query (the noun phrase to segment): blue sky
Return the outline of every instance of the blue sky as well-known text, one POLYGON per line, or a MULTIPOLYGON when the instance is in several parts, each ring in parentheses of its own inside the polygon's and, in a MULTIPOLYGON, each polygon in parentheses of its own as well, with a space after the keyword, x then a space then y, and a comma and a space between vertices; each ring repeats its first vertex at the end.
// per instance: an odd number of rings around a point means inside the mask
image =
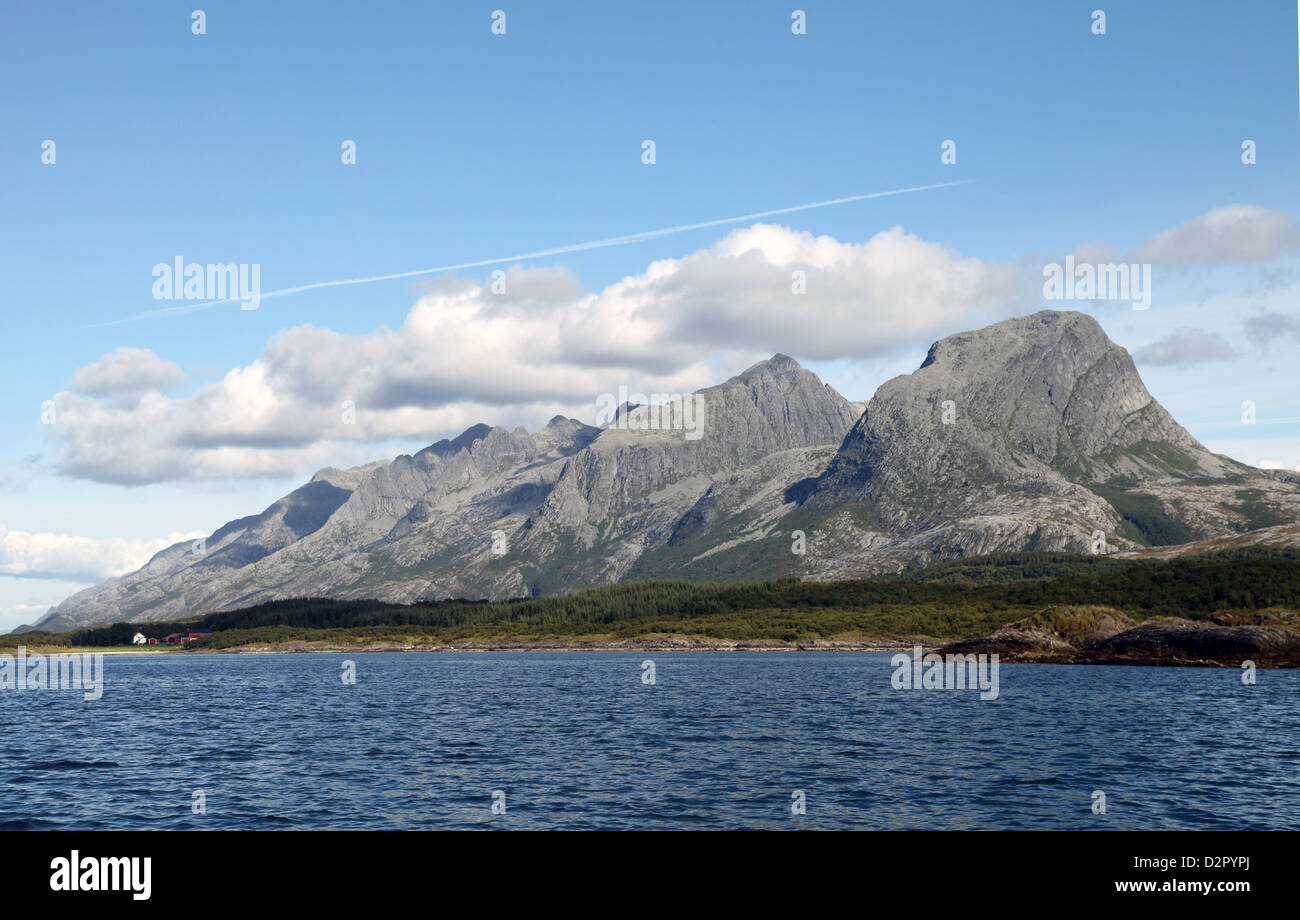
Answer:
MULTIPOLYGON (((1202 441, 1247 462, 1299 463, 1300 405, 1295 389, 1295 215, 1300 214, 1300 102, 1297 98, 1297 10, 1288 2, 805 3, 807 35, 791 34, 792 3, 204 3, 206 35, 191 34, 191 3, 9 5, 0 34, 6 129, 0 142, 7 329, 0 445, 0 629, 31 620, 80 585, 174 535, 209 531, 230 518, 258 511, 321 465, 363 462, 457 433, 468 419, 539 427, 553 410, 592 404, 596 387, 711 383, 778 349, 794 355, 852 398, 865 399, 887 377, 913 369, 935 337, 1048 305, 1035 290, 1041 265, 1079 251, 1146 252, 1154 262, 1153 306, 1087 305, 1115 340, 1135 353, 1148 388, 1202 441), (876 282, 870 252, 834 289, 865 279, 856 339, 839 329, 856 315, 812 301, 802 322, 825 335, 791 342, 781 322, 754 321, 745 339, 675 315, 664 327, 695 336, 683 344, 633 329, 620 340, 615 307, 587 321, 600 358, 565 348, 535 398, 503 391, 542 372, 502 352, 499 366, 460 369, 400 407, 391 401, 347 437, 294 435, 277 447, 275 411, 196 448, 193 428, 209 431, 245 383, 207 391, 274 350, 279 408, 325 369, 291 375, 332 347, 435 364, 489 341, 538 335, 547 309, 572 323, 576 288, 595 297, 662 260, 686 260, 690 296, 671 310, 705 312, 726 301, 728 252, 703 257, 737 228, 719 227, 522 263, 521 285, 545 291, 498 316, 458 301, 473 340, 447 339, 448 355, 418 351, 442 332, 388 342, 422 298, 450 290, 411 279, 335 288, 163 318, 124 320, 165 305, 151 298, 152 266, 174 259, 260 264, 262 290, 478 260, 869 192, 960 180, 969 184, 783 215, 767 223, 858 247, 897 226, 908 240, 881 241, 878 258, 911 260, 951 279, 932 291, 876 282), (156 420, 134 429, 120 410, 143 391, 74 395, 73 377, 124 347, 123 361, 166 366, 156 420), (41 403, 69 391, 70 418, 85 420, 81 431, 41 424, 41 403), (1247 241, 1216 256, 1217 224, 1194 221, 1232 206, 1223 232, 1247 241), (1254 399, 1261 425, 1240 425, 1242 400, 1254 399), (344 338, 323 343, 295 331, 306 325, 344 338), (957 142, 956 165, 939 162, 944 139, 957 142), (339 162, 344 139, 356 141, 356 165, 339 162), (506 11, 506 35, 491 34, 493 9, 506 11), (1106 35, 1092 34, 1094 7, 1106 10, 1106 35), (1242 140, 1256 142, 1257 163, 1241 163, 1242 140), (655 165, 641 163, 642 140, 656 142, 655 165), (41 164, 44 140, 56 142, 56 164, 41 164), (974 292, 967 258, 984 266, 974 292), (572 380, 571 404, 555 393, 572 380)), ((785 236, 742 237, 780 264, 785 236)), ((468 284, 485 284, 490 267, 455 273, 468 284)))

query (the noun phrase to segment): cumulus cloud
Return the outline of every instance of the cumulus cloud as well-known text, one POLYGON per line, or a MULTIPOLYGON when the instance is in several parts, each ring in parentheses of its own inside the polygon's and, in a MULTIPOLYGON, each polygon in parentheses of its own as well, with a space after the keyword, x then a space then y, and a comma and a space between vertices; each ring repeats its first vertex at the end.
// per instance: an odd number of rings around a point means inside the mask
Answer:
POLYGON ((1270 261, 1295 250, 1300 243, 1300 234, 1285 212, 1247 204, 1233 204, 1216 208, 1157 234, 1129 255, 1127 261, 1178 266, 1213 266, 1234 263, 1261 263, 1270 261))
POLYGON ((167 391, 185 381, 186 376, 177 365, 158 356, 150 349, 122 346, 105 355, 97 361, 77 371, 68 385, 72 391, 92 396, 137 398, 150 391, 167 391))
POLYGON ((157 552, 176 543, 201 537, 201 533, 172 533, 166 537, 152 540, 94 539, 63 534, 39 533, 10 530, 0 523, 0 575, 11 577, 95 582, 136 570, 157 552))
POLYGON ((1183 328, 1175 331, 1155 342, 1136 350, 1133 356, 1136 362, 1142 364, 1185 367, 1234 358, 1237 354, 1230 344, 1220 335, 1193 328, 1183 328))
POLYGON ((568 347, 581 354, 617 344, 621 330, 632 324, 653 353, 661 354, 686 348, 700 355, 723 346, 787 352, 805 359, 870 358, 958 329, 1015 294, 1021 281, 1018 268, 994 266, 923 240, 896 227, 878 233, 863 243, 847 243, 782 227, 762 224, 734 231, 710 249, 682 259, 654 263, 645 273, 612 286, 600 295, 593 311, 598 321, 594 339, 576 327, 568 347), (800 272, 807 292, 794 293, 800 272))
POLYGON ((338 446, 405 438, 429 440, 481 423, 508 424, 566 414, 592 422, 597 397, 623 385, 640 392, 687 392, 717 382, 717 363, 738 371, 757 357, 785 351, 806 360, 875 357, 971 325, 1016 291, 1019 269, 987 264, 893 228, 858 244, 757 223, 685 258, 662 260, 597 292, 586 289, 566 268, 508 268, 502 278, 483 282, 448 277, 430 282, 401 325, 355 336, 307 324, 277 332, 257 359, 179 397, 165 392, 179 370, 145 350, 120 349, 74 375, 68 390, 55 396, 57 423, 49 428, 61 447, 60 471, 96 481, 132 484, 191 478, 295 474, 308 464, 326 465, 338 446))

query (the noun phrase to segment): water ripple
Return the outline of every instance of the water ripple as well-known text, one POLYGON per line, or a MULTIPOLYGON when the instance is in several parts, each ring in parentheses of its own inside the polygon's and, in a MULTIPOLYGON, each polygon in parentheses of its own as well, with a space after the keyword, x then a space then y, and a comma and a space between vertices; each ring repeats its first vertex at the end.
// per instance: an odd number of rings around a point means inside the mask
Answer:
POLYGON ((1229 669, 1002 665, 999 700, 979 701, 977 693, 894 691, 888 653, 637 653, 504 653, 118 657, 107 660, 104 699, 84 702, 78 692, 1 692, 0 715, 9 755, 0 771, 0 829, 196 828, 1061 828, 1300 828, 1300 671, 1265 671, 1248 687, 1229 669), (344 658, 357 662, 356 686, 339 681, 344 658), (655 659, 657 684, 642 685, 640 663, 655 659), (1105 792, 1106 814, 1092 814, 1092 792, 1105 792), (505 813, 493 813, 494 794, 504 792, 505 813), (795 793, 802 793, 806 814, 791 812, 795 793))

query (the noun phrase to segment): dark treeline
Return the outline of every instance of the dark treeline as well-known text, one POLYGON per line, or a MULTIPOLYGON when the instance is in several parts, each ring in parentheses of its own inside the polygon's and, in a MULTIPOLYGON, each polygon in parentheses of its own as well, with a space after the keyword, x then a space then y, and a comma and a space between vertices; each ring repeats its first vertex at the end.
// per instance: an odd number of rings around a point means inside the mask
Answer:
POLYGON ((1005 554, 939 563, 918 571, 866 580, 806 582, 791 578, 759 583, 705 584, 677 581, 648 581, 600 587, 565 596, 513 600, 494 603, 459 599, 401 605, 372 600, 289 599, 169 623, 119 624, 58 634, 36 633, 0 637, 0 645, 126 645, 136 631, 158 638, 189 628, 216 631, 282 627, 302 629, 359 629, 400 626, 438 628, 518 623, 553 631, 599 631, 600 626, 633 619, 701 618, 761 611, 815 612, 829 609, 890 612, 906 609, 929 612, 964 609, 998 610, 1063 605, 1109 606, 1140 616, 1204 617, 1216 611, 1300 606, 1300 550, 1256 549, 1156 562, 1046 553, 1005 554))

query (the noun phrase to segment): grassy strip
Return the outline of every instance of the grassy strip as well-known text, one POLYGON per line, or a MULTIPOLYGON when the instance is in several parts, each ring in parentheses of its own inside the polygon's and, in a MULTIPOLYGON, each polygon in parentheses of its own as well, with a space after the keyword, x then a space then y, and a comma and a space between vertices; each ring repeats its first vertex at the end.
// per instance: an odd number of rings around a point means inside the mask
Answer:
POLYGON ((349 645, 392 643, 402 645, 445 645, 458 642, 529 641, 587 641, 655 638, 671 636, 708 639, 792 643, 812 640, 883 641, 917 637, 943 641, 990 630, 1034 612, 1030 609, 917 611, 903 606, 878 610, 831 608, 813 611, 764 609, 709 616, 682 617, 660 616, 613 622, 599 629, 511 620, 491 623, 445 627, 415 626, 384 626, 318 629, 282 626, 224 630, 186 646, 195 649, 222 649, 250 645, 273 645, 296 641, 349 645))

